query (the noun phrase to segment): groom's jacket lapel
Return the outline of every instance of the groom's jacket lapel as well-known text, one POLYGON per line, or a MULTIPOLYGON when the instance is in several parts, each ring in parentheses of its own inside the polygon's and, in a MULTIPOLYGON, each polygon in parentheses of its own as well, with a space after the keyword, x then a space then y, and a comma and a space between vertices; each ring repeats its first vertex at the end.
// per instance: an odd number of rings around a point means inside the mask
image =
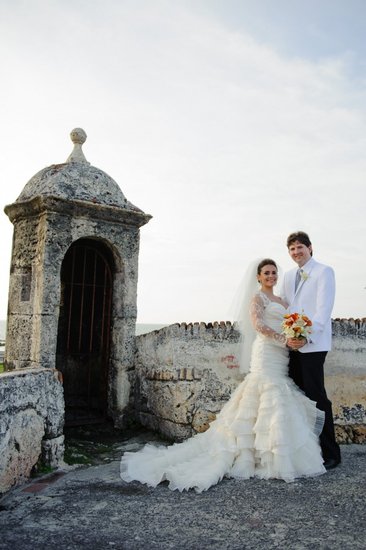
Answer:
MULTIPOLYGON (((306 273, 306 277, 304 278, 302 277, 300 282, 295 292, 294 291, 292 302, 293 302, 299 293, 305 283, 309 281, 307 280, 310 279, 310 274, 316 264, 316 260, 312 260, 310 265, 308 269, 304 269, 304 273, 306 273)), ((295 269, 295 274, 293 282, 295 284, 296 271, 295 269)))
POLYGON ((305 282, 305 279, 302 278, 299 283, 294 295, 294 299, 297 296, 300 291, 302 287, 305 282))

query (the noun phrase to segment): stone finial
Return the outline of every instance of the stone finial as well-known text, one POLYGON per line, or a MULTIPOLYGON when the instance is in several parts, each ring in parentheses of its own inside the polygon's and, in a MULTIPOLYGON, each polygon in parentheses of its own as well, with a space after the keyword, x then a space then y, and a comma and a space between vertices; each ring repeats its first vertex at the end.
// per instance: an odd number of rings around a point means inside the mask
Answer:
POLYGON ((71 131, 70 135, 71 139, 74 144, 74 148, 72 152, 68 158, 66 162, 70 163, 72 162, 79 163, 83 163, 90 164, 86 159, 82 150, 82 144, 86 141, 87 135, 83 129, 80 128, 76 128, 71 131))

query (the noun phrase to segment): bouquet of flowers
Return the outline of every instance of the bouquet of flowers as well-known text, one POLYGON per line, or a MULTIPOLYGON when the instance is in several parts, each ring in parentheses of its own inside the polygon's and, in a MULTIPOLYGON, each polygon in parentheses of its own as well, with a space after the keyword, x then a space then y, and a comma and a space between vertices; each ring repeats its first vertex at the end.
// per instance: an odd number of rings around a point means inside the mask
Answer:
POLYGON ((307 338, 311 331, 312 322, 307 316, 302 313, 293 313, 289 314, 285 314, 284 319, 282 323, 282 333, 286 335, 287 338, 307 338))

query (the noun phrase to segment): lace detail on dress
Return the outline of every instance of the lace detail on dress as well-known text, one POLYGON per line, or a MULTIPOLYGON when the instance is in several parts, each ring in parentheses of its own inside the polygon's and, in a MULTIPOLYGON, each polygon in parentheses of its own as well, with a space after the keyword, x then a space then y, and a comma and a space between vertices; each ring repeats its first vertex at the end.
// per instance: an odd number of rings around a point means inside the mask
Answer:
POLYGON ((272 303, 270 299, 262 293, 257 293, 253 298, 251 303, 249 312, 252 323, 255 330, 266 337, 270 339, 277 345, 284 348, 286 347, 286 342, 287 340, 284 334, 280 334, 268 326, 264 321, 264 317, 265 309, 268 305, 272 303))

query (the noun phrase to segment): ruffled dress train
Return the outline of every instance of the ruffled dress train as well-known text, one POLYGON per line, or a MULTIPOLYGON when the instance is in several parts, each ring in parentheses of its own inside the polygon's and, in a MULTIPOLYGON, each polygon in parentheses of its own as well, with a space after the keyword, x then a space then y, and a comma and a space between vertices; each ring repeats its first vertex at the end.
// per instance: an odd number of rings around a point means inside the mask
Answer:
MULTIPOLYGON (((153 487, 165 480, 169 481, 169 489, 182 491, 192 488, 200 493, 226 477, 244 479, 255 477, 263 479, 278 478, 290 483, 300 477, 316 476, 325 473, 318 437, 323 427, 324 413, 316 408, 316 404, 305 396, 288 376, 288 351, 259 332, 253 346, 250 371, 243 382, 239 385, 207 431, 196 435, 181 443, 159 447, 149 444, 136 453, 126 452, 121 459, 121 478, 128 482, 136 480, 153 487)), ((274 301, 266 306, 265 317, 267 325, 279 327, 284 311, 284 307, 274 301)))

